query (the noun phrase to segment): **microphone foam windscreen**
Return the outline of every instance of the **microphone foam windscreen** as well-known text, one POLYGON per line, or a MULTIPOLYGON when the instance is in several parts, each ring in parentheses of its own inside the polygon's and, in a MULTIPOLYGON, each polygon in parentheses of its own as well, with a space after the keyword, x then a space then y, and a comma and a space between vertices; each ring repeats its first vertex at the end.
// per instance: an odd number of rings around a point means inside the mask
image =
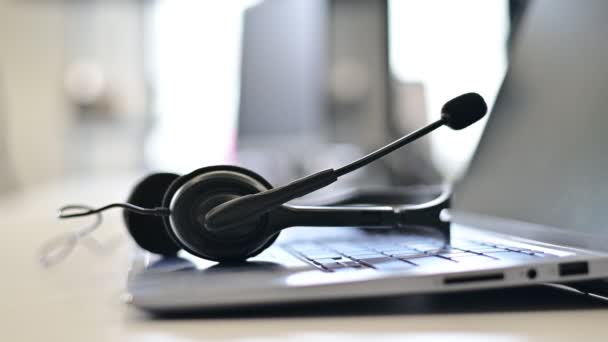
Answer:
POLYGON ((447 126, 455 130, 463 129, 476 122, 483 117, 484 117, 487 111, 487 106, 483 98, 478 93, 466 93, 455 98, 445 103, 441 111, 443 120, 447 126))

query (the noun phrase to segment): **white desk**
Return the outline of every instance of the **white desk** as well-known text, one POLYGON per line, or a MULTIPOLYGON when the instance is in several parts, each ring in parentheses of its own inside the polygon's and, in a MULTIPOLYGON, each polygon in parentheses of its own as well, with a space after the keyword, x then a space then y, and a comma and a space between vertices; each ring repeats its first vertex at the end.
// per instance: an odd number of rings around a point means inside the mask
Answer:
POLYGON ((2 308, 0 315, 0 341, 199 341, 203 340, 286 341, 322 341, 380 339, 391 341, 424 341, 449 337, 449 341, 464 341, 591 340, 608 341, 608 310, 597 309, 544 311, 540 312, 441 313, 429 314, 395 313, 380 315, 364 315, 360 314, 324 316, 293 314, 286 318, 277 313, 276 317, 234 317, 169 320, 153 319, 122 302, 122 297, 128 264, 129 244, 123 234, 119 212, 107 213, 105 224, 96 235, 101 241, 118 236, 123 236, 117 248, 105 255, 97 255, 80 246, 65 262, 50 269, 43 269, 36 262, 35 251, 45 239, 76 226, 84 221, 59 222, 54 217, 54 211, 58 205, 73 201, 96 205, 125 197, 133 178, 127 179, 122 178, 93 182, 72 182, 41 187, 36 190, 0 197, 0 212, 2 232, 2 241, 0 265, 5 272, 0 281, 2 308))

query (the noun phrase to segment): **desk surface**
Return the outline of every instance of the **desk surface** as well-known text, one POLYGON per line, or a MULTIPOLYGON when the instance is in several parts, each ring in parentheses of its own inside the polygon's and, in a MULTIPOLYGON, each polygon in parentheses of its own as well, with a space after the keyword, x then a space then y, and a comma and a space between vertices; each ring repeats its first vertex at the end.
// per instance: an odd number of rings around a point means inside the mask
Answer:
MULTIPOLYGON (((482 341, 571 340, 583 338, 587 340, 606 340, 608 333, 603 325, 608 321, 608 310, 595 308, 582 297, 570 298, 568 294, 554 294, 557 303, 541 311, 529 311, 504 305, 506 292, 497 291, 483 294, 466 294, 429 298, 403 298, 332 305, 326 307, 293 307, 256 311, 209 314, 202 318, 160 319, 147 316, 123 302, 125 276, 128 268, 129 242, 124 234, 118 212, 106 214, 106 223, 95 236, 101 241, 119 240, 116 246, 100 254, 79 246, 65 262, 46 270, 36 262, 36 250, 47 238, 76 227, 84 221, 58 222, 54 217, 57 206, 66 202, 83 200, 94 206, 124 197, 133 178, 124 177, 117 180, 75 181, 39 187, 35 190, 0 196, 0 215, 3 229, 1 267, 6 270, 0 282, 2 302, 0 341, 198 341, 203 340, 286 341, 365 340, 374 336, 374 340, 401 341, 408 339, 424 341, 450 337, 450 341, 482 341), (421 301, 437 301, 448 304, 420 311, 421 301), (417 302, 415 310, 409 307, 413 301, 417 302), (483 310, 470 309, 475 306, 487 308, 483 310)), ((539 295, 539 289, 528 291, 516 290, 509 293, 519 297, 523 308, 527 301, 534 301, 539 295)))

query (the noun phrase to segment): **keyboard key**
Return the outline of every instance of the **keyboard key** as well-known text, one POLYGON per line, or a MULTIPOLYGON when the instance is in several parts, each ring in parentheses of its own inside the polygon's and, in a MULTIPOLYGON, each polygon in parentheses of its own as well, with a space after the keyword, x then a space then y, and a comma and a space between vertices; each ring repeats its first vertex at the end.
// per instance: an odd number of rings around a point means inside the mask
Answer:
POLYGON ((401 259, 405 259, 413 257, 421 257, 426 255, 425 253, 417 251, 411 251, 409 252, 397 252, 389 254, 390 256, 401 259))
POLYGON ((345 268, 349 268, 348 267, 340 263, 336 262, 332 263, 323 264, 322 267, 330 271, 334 271, 345 268))
POLYGON ((500 244, 496 244, 495 247, 497 248, 504 249, 506 250, 510 248, 516 250, 516 248, 512 246, 504 245, 500 244))
POLYGON ((482 248, 477 248, 469 250, 472 252, 482 254, 487 253, 504 252, 508 250, 491 247, 480 247, 482 248))
POLYGON ((402 253, 410 253, 415 252, 417 251, 409 248, 401 247, 396 247, 394 248, 389 248, 381 250, 381 252, 385 254, 402 253))
POLYGON ((455 252, 436 254, 441 257, 453 259, 455 257, 459 257, 476 256, 479 254, 474 254, 474 253, 463 251, 459 251, 461 252, 455 252))
POLYGON ((390 257, 382 255, 382 256, 377 257, 365 258, 357 259, 361 262, 369 265, 373 265, 379 263, 387 262, 397 260, 390 257))
POLYGON ((538 257, 544 258, 551 257, 557 257, 557 256, 552 254, 541 252, 535 252, 531 255, 538 257))
POLYGON ((349 245, 345 244, 341 245, 337 244, 329 244, 328 247, 332 250, 336 252, 343 253, 345 254, 352 253, 369 252, 370 250, 366 248, 354 246, 355 245, 349 245))
POLYGON ((438 249, 438 250, 447 252, 458 251, 463 251, 466 249, 459 248, 453 247, 455 246, 451 246, 447 245, 449 246, 443 246, 443 247, 438 249))
POLYGON ((349 257, 350 257, 357 260, 362 260, 376 258, 383 258, 388 257, 385 255, 380 253, 374 252, 369 252, 365 254, 355 255, 349 255, 349 257))
POLYGON ((346 255, 360 255, 367 254, 376 253, 375 251, 368 249, 360 249, 346 250, 338 249, 335 251, 346 255))
POLYGON ((456 262, 446 259, 438 257, 420 257, 422 258, 417 258, 407 259, 407 261, 415 264, 422 267, 436 267, 455 266, 456 262))
POLYGON ((348 272, 359 271, 365 269, 371 269, 365 266, 360 265, 357 267, 345 267, 332 270, 332 272, 348 272))
POLYGON ((531 261, 540 260, 541 258, 539 257, 523 253, 508 251, 504 251, 502 252, 490 253, 486 253, 486 255, 500 260, 511 261, 531 261))
POLYGON ((471 256, 462 256, 450 258, 460 264, 485 264, 489 262, 494 262, 498 259, 491 258, 491 257, 473 254, 469 255, 471 256))
POLYGON ((329 251, 323 251, 325 252, 309 253, 302 253, 306 258, 315 260, 317 259, 336 258, 340 258, 343 256, 335 252, 329 251))
POLYGON ((382 270, 397 269, 402 269, 414 267, 415 266, 405 261, 388 257, 382 257, 380 258, 373 258, 362 260, 360 261, 367 265, 376 269, 382 270))
POLYGON ((351 269, 351 270, 364 268, 366 267, 356 261, 346 258, 340 260, 326 259, 314 260, 319 264, 325 269, 331 271, 335 271, 347 269, 351 269))
POLYGON ((426 251, 423 253, 430 255, 449 254, 467 253, 467 251, 453 248, 444 248, 442 249, 441 249, 426 251))
POLYGON ((312 259, 313 262, 317 263, 322 265, 335 263, 343 261, 351 261, 348 258, 340 256, 341 257, 327 258, 312 259))
MULTIPOLYGON (((517 252, 528 254, 532 254, 531 255, 537 252, 539 252, 534 250, 528 249, 518 249, 517 252)), ((509 250, 512 250, 510 247, 509 250)))
POLYGON ((394 259, 390 261, 377 263, 372 265, 375 269, 380 270, 396 270, 407 269, 415 267, 415 266, 411 264, 404 261, 394 259))
POLYGON ((363 267, 359 262, 351 260, 347 260, 345 261, 340 261, 341 264, 347 267, 355 268, 359 268, 363 267))

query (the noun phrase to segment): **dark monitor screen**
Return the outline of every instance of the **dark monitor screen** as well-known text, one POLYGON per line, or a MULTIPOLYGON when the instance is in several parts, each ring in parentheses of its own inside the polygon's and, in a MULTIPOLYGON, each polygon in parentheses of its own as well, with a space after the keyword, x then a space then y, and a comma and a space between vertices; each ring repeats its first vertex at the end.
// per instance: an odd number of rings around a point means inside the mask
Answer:
POLYGON ((260 137, 309 135, 313 132, 320 132, 326 124, 325 91, 323 86, 326 72, 326 44, 327 36, 326 27, 327 3, 322 0, 266 0, 248 9, 245 14, 242 46, 241 85, 238 125, 238 134, 240 139, 260 137))

